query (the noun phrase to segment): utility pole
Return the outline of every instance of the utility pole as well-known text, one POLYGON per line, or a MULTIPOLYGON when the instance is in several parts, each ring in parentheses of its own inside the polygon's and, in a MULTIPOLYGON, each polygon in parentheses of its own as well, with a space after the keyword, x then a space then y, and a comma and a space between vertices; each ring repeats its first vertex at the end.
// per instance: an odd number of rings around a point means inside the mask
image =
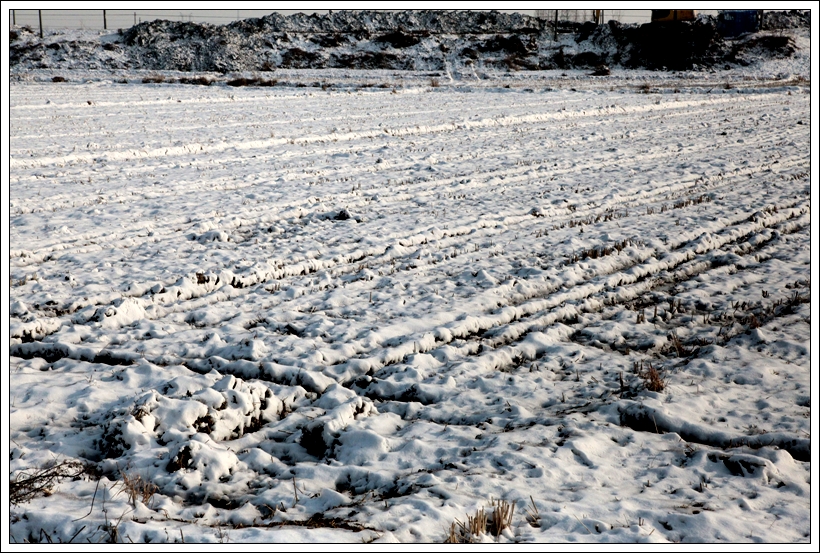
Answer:
POLYGON ((42 10, 38 10, 39 26, 39 34, 40 38, 43 38, 43 33, 42 14, 42 10))
POLYGON ((106 10, 101 10, 103 11, 104 29, 105 30, 107 30, 107 17, 106 10))

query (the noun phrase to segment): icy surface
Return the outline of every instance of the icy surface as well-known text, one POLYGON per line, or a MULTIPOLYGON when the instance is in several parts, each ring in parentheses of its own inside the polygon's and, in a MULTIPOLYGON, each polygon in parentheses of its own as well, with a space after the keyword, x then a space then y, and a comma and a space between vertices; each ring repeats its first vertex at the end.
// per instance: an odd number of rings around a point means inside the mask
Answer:
POLYGON ((65 83, 43 83, 49 73, 35 73, 10 88, 9 471, 12 479, 65 459, 87 463, 87 475, 55 483, 52 494, 10 507, 12 541, 235 542, 442 542, 454 524, 501 499, 516 505, 509 529, 471 536, 487 542, 811 542, 810 206, 810 101, 807 54, 716 74, 613 71, 609 78, 591 78, 584 72, 497 73, 431 84, 429 75, 409 72, 290 71, 284 78, 328 87, 238 87, 140 83, 143 73, 123 73, 130 85, 84 67, 65 83), (145 493, 129 494, 126 483, 138 479, 145 493))

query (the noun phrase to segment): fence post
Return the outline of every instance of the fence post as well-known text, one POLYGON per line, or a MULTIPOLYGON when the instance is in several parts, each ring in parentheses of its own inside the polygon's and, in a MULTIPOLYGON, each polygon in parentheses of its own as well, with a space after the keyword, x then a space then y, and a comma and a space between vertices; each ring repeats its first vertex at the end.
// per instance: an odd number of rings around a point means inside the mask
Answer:
POLYGON ((557 38, 558 20, 558 10, 555 10, 554 29, 554 41, 557 42, 557 38))
POLYGON ((103 11, 104 29, 105 30, 107 30, 107 17, 106 10, 101 10, 103 11))
POLYGON ((39 34, 40 38, 43 38, 43 33, 42 14, 42 10, 38 10, 39 26, 39 34))
POLYGON ((15 10, 11 10, 12 12, 12 22, 13 26, 16 26, 16 15, 15 10))

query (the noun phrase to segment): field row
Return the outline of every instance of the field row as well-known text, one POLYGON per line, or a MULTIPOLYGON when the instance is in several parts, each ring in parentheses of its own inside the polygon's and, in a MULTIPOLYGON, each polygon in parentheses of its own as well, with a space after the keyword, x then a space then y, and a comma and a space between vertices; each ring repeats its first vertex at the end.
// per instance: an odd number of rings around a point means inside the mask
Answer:
MULTIPOLYGON (((149 475, 157 493, 150 510, 205 524, 301 524, 321 513, 340 528, 394 533, 401 540, 440 541, 419 518, 429 516, 443 528, 490 496, 539 505, 544 516, 515 530, 520 541, 567 538, 601 524, 616 542, 650 535, 635 523, 616 527, 607 512, 649 521, 665 541, 738 539, 721 498, 748 492, 739 462, 763 467, 760 497, 801 497, 809 487, 777 472, 788 461, 809 462, 810 105, 808 95, 775 90, 733 97, 707 94, 653 95, 622 91, 406 90, 363 91, 207 90, 177 86, 84 88, 85 106, 59 87, 28 85, 11 93, 11 356, 22 378, 12 418, 13 434, 28 437, 11 464, 44 459, 72 434, 79 440, 61 454, 91 462, 113 482, 127 469, 149 475), (32 384, 43 375, 61 375, 59 414, 32 384), (710 511, 703 536, 667 514, 710 511), (590 485, 618 487, 617 497, 587 490, 590 485)), ((751 509, 747 522, 770 525, 768 511, 751 509)), ((786 525, 772 534, 783 542, 803 539, 786 525)), ((149 531, 130 521, 131 537, 149 531)))

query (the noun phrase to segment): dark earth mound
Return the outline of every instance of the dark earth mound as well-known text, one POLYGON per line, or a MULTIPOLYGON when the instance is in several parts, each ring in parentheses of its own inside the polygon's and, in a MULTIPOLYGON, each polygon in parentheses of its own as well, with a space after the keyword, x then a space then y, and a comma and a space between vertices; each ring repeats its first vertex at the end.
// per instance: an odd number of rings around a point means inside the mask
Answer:
POLYGON ((787 11, 766 11, 763 13, 762 26, 762 30, 774 30, 800 28, 810 28, 810 11, 806 10, 789 10, 787 11))
MULTIPOLYGON (((756 42, 738 43, 726 41, 718 34, 715 18, 707 17, 691 22, 664 24, 624 25, 612 20, 606 24, 560 22, 558 35, 549 21, 520 14, 505 14, 497 12, 426 10, 390 11, 344 10, 321 15, 272 15, 219 25, 157 20, 84 41, 61 39, 59 35, 40 39, 29 27, 11 30, 10 63, 12 70, 41 69, 136 69, 208 72, 272 71, 278 68, 318 69, 325 68, 417 70, 444 70, 465 67, 517 70, 614 67, 681 70, 731 64, 748 65, 750 56, 784 57, 794 53, 794 43, 781 37, 761 35, 756 42)), ((795 28, 809 26, 809 12, 765 12, 763 29, 795 28)))

